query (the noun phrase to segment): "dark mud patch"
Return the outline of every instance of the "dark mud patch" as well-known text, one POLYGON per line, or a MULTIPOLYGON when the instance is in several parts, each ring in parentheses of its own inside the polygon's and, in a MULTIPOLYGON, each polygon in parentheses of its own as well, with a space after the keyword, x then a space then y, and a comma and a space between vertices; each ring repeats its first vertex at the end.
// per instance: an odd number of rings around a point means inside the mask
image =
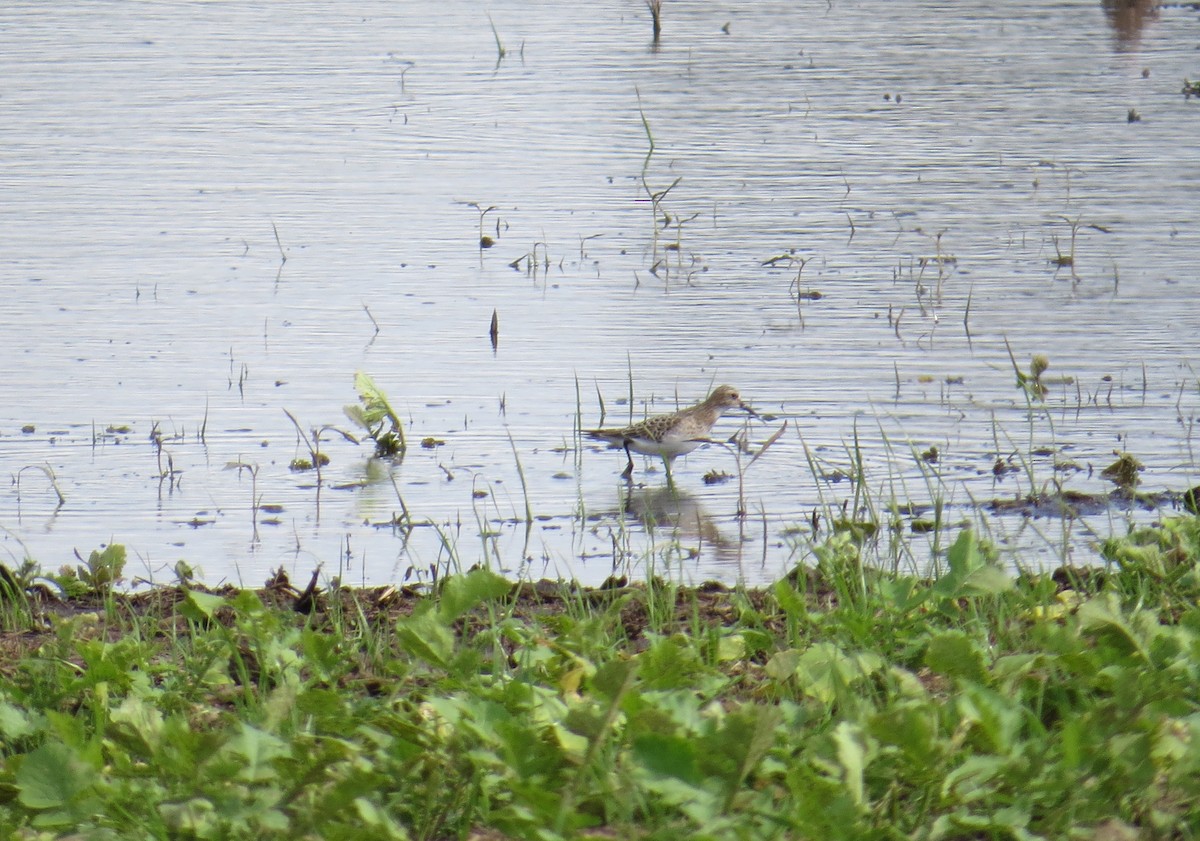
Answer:
MULTIPOLYGON (((695 632, 700 627, 726 627, 745 621, 747 613, 773 614, 773 597, 763 589, 733 589, 713 581, 696 587, 680 587, 657 579, 631 584, 622 579, 611 579, 599 587, 585 587, 574 583, 547 580, 514 583, 503 609, 514 618, 526 622, 554 623, 558 617, 611 608, 611 619, 635 645, 644 640, 647 630, 695 632)), ((163 639, 189 634, 189 624, 197 621, 195 611, 186 609, 190 593, 203 593, 232 599, 242 592, 232 585, 212 589, 196 585, 153 588, 142 592, 90 593, 59 598, 44 586, 31 589, 10 605, 9 625, 24 625, 20 630, 0 631, 0 675, 21 660, 60 640, 66 623, 72 623, 71 634, 115 643, 136 627, 141 635, 163 639)), ((294 618, 295 623, 330 633, 387 630, 436 592, 436 587, 395 586, 316 588, 316 575, 305 587, 295 588, 281 569, 253 594, 270 611, 294 618)), ((830 602, 828 589, 822 586, 817 576, 805 577, 813 607, 830 602)), ((481 614, 468 614, 457 623, 459 633, 471 634, 491 620, 481 614)), ((210 621, 231 627, 237 622, 234 607, 226 605, 214 610, 210 621)))
POLYGON ((1019 514, 1035 518, 1069 518, 1099 515, 1111 510, 1123 511, 1138 510, 1153 511, 1166 508, 1175 509, 1186 507, 1185 494, 1173 492, 1141 493, 1119 489, 1109 493, 1097 493, 1093 494, 1073 491, 1049 494, 1032 494, 1012 499, 994 499, 982 505, 985 509, 998 514, 1019 514))

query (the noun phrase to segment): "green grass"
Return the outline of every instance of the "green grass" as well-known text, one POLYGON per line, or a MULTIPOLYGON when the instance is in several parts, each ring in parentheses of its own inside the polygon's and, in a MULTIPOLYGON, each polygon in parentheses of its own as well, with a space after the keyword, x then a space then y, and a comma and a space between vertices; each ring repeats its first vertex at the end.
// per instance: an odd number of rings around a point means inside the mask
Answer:
POLYGON ((0 835, 7 838, 422 839, 482 838, 769 839, 933 839, 1198 838, 1200 822, 1200 518, 1186 516, 1105 543, 1106 568, 1013 577, 995 565, 993 549, 969 530, 956 536, 931 581, 867 566, 851 531, 814 548, 812 563, 764 590, 683 587, 659 581, 605 590, 507 581, 482 568, 443 579, 434 592, 343 590, 323 593, 316 613, 300 616, 279 589, 211 593, 180 587, 133 596, 102 586, 63 605, 9 592, 0 639, 0 835))

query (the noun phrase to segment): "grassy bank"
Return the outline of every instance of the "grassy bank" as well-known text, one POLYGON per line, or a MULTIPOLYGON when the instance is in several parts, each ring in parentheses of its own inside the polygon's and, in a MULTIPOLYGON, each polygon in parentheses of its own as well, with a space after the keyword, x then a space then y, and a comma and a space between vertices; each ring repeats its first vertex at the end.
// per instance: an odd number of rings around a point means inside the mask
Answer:
POLYGON ((120 594, 98 579, 63 603, 8 585, 0 641, 0 835, 7 838, 417 839, 590 838, 789 839, 1198 838, 1200 823, 1200 518, 1187 516, 1106 544, 1107 568, 1013 577, 991 563, 989 548, 968 531, 959 536, 935 582, 864 569, 855 543, 843 534, 820 547, 812 565, 764 590, 686 589, 662 582, 584 590, 560 584, 512 584, 483 569, 443 580, 435 591, 335 590, 300 597, 280 580, 259 592, 167 588, 140 595, 120 594))

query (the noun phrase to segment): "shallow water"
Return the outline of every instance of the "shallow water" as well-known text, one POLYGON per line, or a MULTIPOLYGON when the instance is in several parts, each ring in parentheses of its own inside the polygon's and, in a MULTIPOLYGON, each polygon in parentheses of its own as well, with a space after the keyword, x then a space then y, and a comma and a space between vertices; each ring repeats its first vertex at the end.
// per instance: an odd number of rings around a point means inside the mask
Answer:
MULTIPOLYGON (((1055 487, 1104 494, 1100 470, 1126 449, 1144 462, 1143 490, 1176 493, 1197 483, 1200 174, 1194 165, 1200 101, 1181 96, 1182 79, 1196 76, 1198 10, 1177 6, 1115 26, 1098 0, 1025 4, 823 2, 665 5, 663 42, 654 48, 642 3, 453 8, 418 3, 8 4, 0 14, 0 282, 3 286, 0 461, 15 480, 0 498, 5 553, 53 568, 112 540, 130 549, 129 575, 164 582, 183 558, 209 581, 255 584, 280 565, 300 579, 316 565, 353 583, 380 583, 484 561, 511 573, 601 580, 614 570, 760 583, 809 558, 833 515, 866 517, 941 500, 946 532, 882 537, 871 547, 881 563, 920 567, 965 522, 985 530, 1015 565, 1095 562, 1097 540, 1162 512, 1114 507, 1073 519, 978 507, 1055 487), (638 459, 631 501, 618 477, 625 457, 578 440, 576 428, 618 423, 699 400, 716 382, 733 382, 768 420, 746 427, 754 451, 786 420, 789 428, 752 467, 741 457, 745 518, 739 518, 738 481, 706 485, 706 471, 740 472, 732 450, 709 445, 677 463, 674 495, 651 460, 638 459), (284 410, 306 427, 349 427, 355 370, 370 372, 408 422, 409 455, 392 465, 327 430, 322 478, 287 468, 305 450, 284 410), (1025 370, 1033 353, 1050 359, 1044 408, 1017 387, 1008 349, 1025 370), (45 475, 51 469, 67 501, 60 507, 45 475), (413 529, 386 525, 406 509, 413 529), (997 479, 997 458, 1016 469, 997 479), (498 348, 487 336, 496 312, 498 348)), ((731 414, 716 430, 722 440, 744 422, 731 414)))

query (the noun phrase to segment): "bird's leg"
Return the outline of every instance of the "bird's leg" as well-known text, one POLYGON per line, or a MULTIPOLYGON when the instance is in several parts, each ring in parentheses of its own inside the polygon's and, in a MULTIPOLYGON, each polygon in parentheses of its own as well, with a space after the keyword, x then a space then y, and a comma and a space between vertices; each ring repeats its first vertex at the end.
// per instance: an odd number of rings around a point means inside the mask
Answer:
POLYGON ((621 475, 622 478, 626 480, 630 480, 632 476, 634 465, 628 441, 624 447, 627 455, 628 461, 626 469, 621 475))
POLYGON ((663 459, 667 482, 667 488, 673 491, 675 486, 674 486, 671 468, 673 459, 671 457, 664 455, 663 459))

